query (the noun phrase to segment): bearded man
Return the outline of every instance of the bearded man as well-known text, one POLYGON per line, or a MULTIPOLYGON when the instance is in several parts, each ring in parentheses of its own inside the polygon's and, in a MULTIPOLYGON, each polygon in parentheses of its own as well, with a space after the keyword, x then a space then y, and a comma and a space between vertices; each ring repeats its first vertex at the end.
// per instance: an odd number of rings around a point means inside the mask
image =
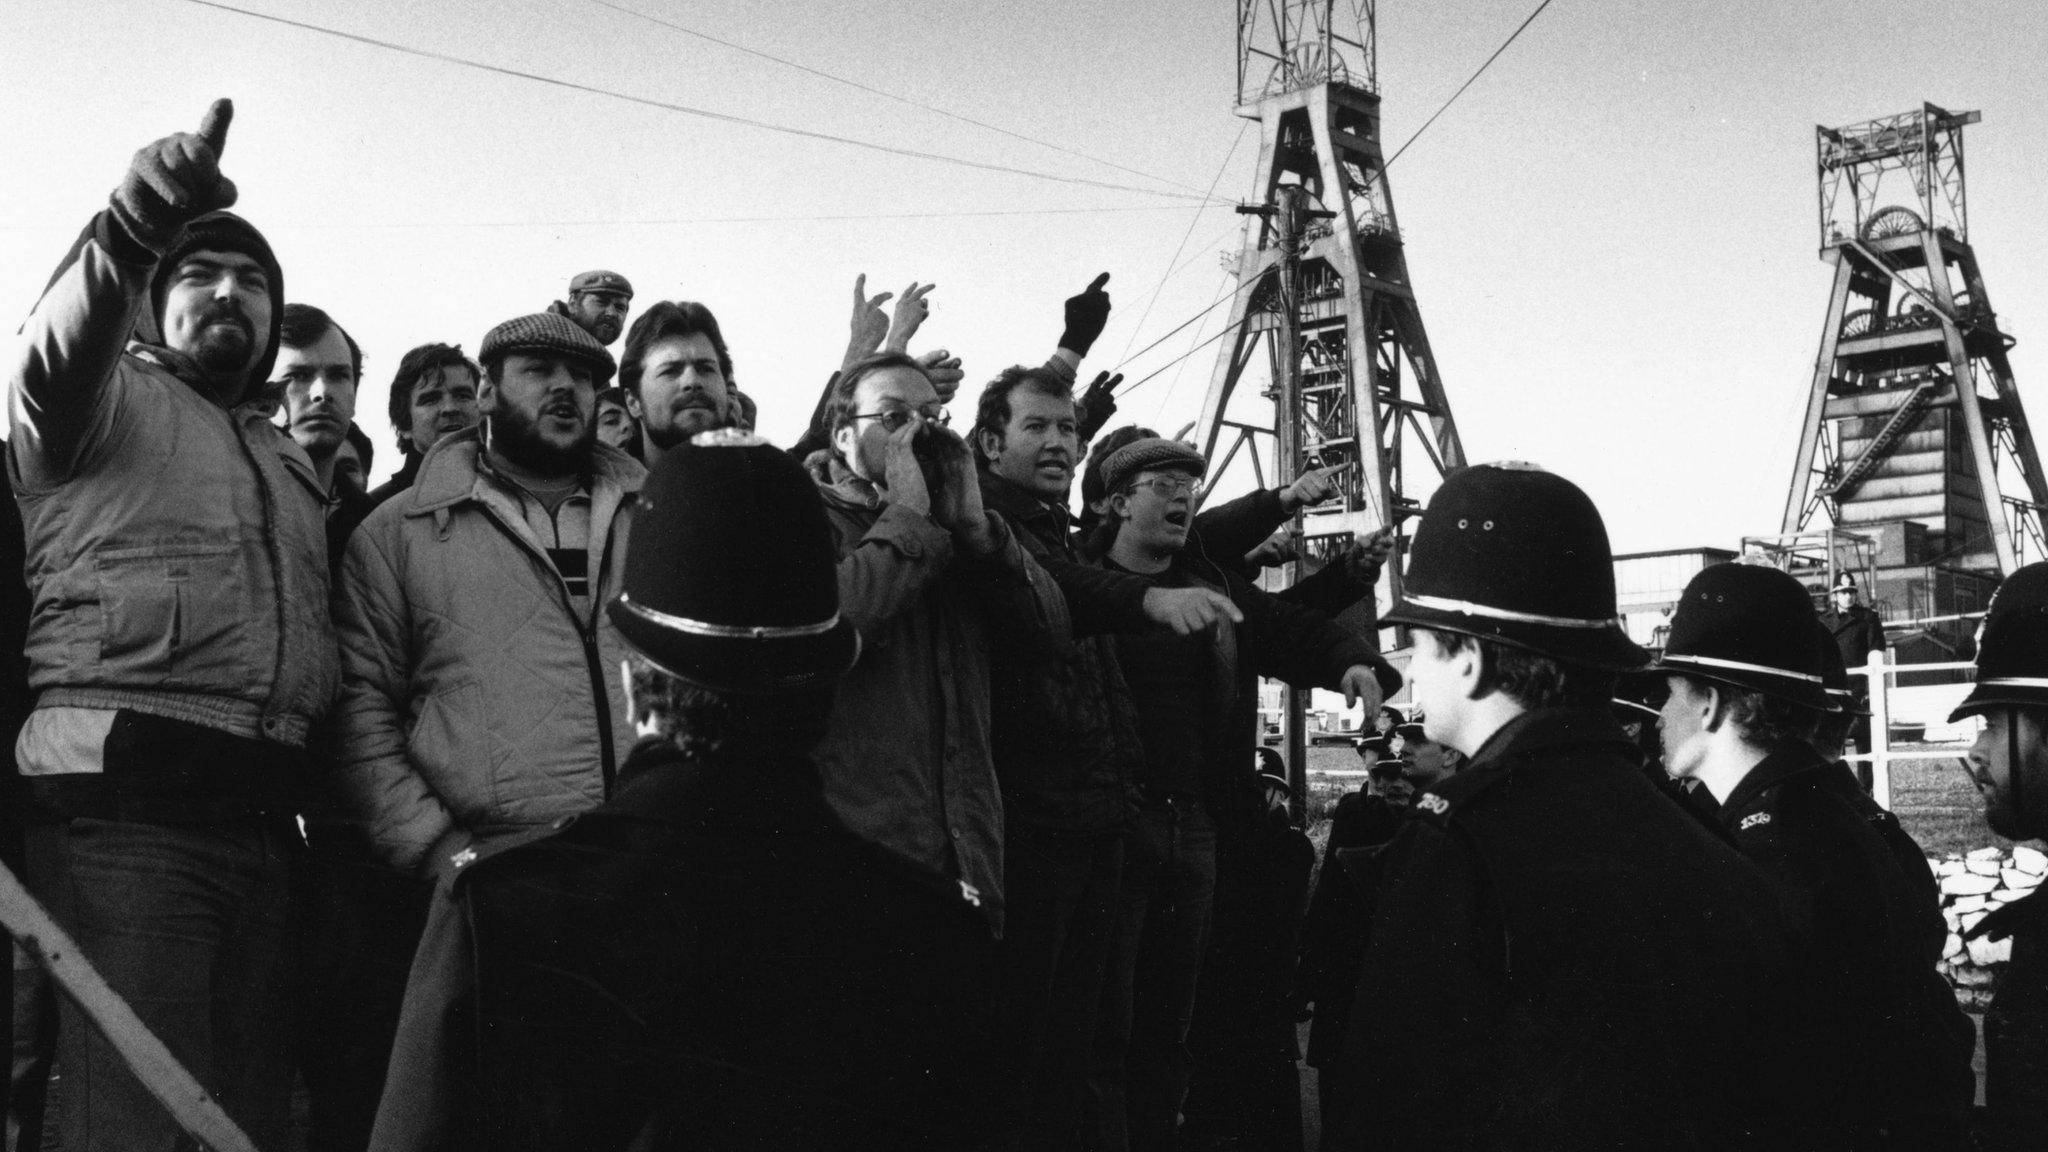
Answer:
POLYGON ((642 450, 637 455, 651 468, 668 452, 701 432, 737 424, 741 409, 732 379, 732 361, 715 316, 702 304, 689 301, 660 301, 650 307, 634 323, 626 339, 619 375, 628 412, 638 424, 642 450))
POLYGON ((481 425, 441 439, 425 457, 413 488, 375 511, 351 540, 336 601, 337 631, 343 636, 344 696, 339 719, 342 799, 360 822, 379 858, 397 868, 432 871, 472 841, 547 823, 601 803, 633 731, 622 702, 609 689, 624 652, 600 606, 614 594, 627 507, 645 472, 631 457, 596 442, 595 394, 614 371, 610 354, 582 329, 557 314, 536 314, 500 324, 482 344, 481 425))

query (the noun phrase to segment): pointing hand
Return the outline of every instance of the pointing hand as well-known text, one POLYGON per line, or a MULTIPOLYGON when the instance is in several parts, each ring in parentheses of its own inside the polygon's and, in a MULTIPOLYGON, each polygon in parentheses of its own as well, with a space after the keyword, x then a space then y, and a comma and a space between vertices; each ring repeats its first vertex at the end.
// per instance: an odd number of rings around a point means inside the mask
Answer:
POLYGON ((238 195, 235 184, 220 172, 219 163, 233 115, 232 102, 221 98, 210 106, 196 133, 175 133, 145 146, 134 155, 128 171, 111 197, 114 210, 133 239, 159 253, 169 246, 186 223, 203 214, 234 205, 238 195))

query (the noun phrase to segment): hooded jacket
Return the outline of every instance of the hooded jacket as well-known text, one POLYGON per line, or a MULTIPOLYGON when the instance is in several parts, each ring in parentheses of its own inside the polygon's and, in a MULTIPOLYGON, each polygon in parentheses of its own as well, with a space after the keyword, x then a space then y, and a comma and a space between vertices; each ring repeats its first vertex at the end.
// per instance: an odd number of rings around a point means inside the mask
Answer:
POLYGON ((247 223, 226 212, 200 217, 162 261, 102 210, 78 239, 26 323, 9 374, 10 437, 7 463, 24 520, 33 608, 27 648, 38 709, 20 743, 20 758, 28 775, 62 775, 101 770, 101 746, 116 710, 129 710, 280 745, 299 747, 336 690, 337 656, 329 618, 323 494, 305 452, 260 416, 217 399, 190 358, 154 343, 153 288, 179 253, 202 245, 248 252, 270 268, 271 325, 242 400, 262 387, 275 361, 284 290, 266 241, 247 223))

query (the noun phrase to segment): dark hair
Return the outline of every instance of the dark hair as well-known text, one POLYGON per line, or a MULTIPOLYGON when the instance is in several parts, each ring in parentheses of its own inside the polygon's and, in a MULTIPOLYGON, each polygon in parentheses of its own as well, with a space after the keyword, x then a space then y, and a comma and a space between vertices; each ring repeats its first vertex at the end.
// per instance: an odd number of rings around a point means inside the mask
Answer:
POLYGON ((638 397, 644 358, 651 346, 662 340, 700 334, 706 337, 715 351, 721 373, 728 387, 733 386, 733 369, 731 359, 716 318, 706 306, 692 301, 659 301, 644 311, 632 324, 623 349, 618 375, 620 386, 638 397))
POLYGON ((652 722, 657 732, 686 752, 700 755, 729 750, 754 754, 781 751, 804 754, 825 736, 834 692, 832 687, 814 688, 791 694, 755 696, 718 692, 670 674, 635 652, 627 657, 632 697, 632 716, 636 724, 652 722))
POLYGON ((340 332, 350 353, 352 375, 356 383, 361 383, 362 354, 359 347, 350 335, 323 310, 315 306, 301 303, 289 303, 283 310, 280 325, 279 347, 303 349, 319 341, 329 329, 340 332))
POLYGON ((930 372, 922 363, 906 354, 889 352, 873 355, 859 361, 842 373, 833 384, 822 412, 820 426, 829 441, 840 428, 851 421, 855 406, 854 397, 860 382, 876 372, 896 368, 907 368, 930 382, 930 372))
POLYGON ((1048 368, 1019 366, 1007 368, 984 387, 978 402, 976 421, 968 437, 977 463, 986 468, 992 463, 981 447, 981 432, 993 433, 1000 441, 1005 435, 1012 415, 1010 399, 1012 393, 1020 387, 1029 387, 1053 398, 1073 400, 1071 384, 1048 368))
POLYGON ((1811 743, 1821 721, 1820 710, 1771 695, 1737 688, 1717 682, 1704 682, 1688 677, 1697 686, 1711 687, 1721 692, 1727 702, 1729 718, 1746 744, 1768 752, 1791 746, 1811 743))
POLYGON ((354 446, 358 455, 365 479, 369 476, 374 461, 374 447, 367 434, 352 420, 348 425, 345 435, 346 442, 354 446))
POLYGON ((1498 691, 1530 710, 1565 706, 1606 708, 1613 697, 1617 674, 1564 662, 1501 642, 1435 629, 1420 629, 1443 658, 1474 649, 1480 657, 1479 692, 1498 691))
POLYGON ((464 354, 460 346, 441 343, 429 343, 412 348, 401 358, 391 386, 388 401, 389 419, 399 438, 402 450, 409 450, 411 425, 411 406, 413 394, 419 382, 431 372, 442 372, 460 367, 480 381, 483 374, 481 368, 464 354))
POLYGON ((751 396, 735 388, 731 391, 737 408, 736 417, 737 426, 745 431, 752 431, 756 424, 758 416, 757 404, 751 396))

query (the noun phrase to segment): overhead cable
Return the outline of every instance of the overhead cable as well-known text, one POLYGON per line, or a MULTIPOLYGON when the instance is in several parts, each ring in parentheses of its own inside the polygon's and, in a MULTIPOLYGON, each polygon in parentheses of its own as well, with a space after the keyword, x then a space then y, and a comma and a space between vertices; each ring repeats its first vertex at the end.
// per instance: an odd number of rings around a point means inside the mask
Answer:
POLYGON ((1542 0, 1530 14, 1465 82, 1389 157, 1381 167, 1382 172, 1389 166, 1419 138, 1515 41, 1530 24, 1551 4, 1553 0, 1542 0))
MULTIPOLYGON (((1159 294, 1179 266, 1178 261, 1203 213, 1209 205, 1205 203, 1194 210, 1187 228, 1174 252, 1167 262, 1168 270, 1145 297, 1145 307, 1132 331, 1120 360, 1128 361, 1131 347, 1157 301, 1159 294)), ((1249 127, 1250 121, 1242 121, 1239 132, 1204 196, 1212 198, 1249 127)))
POLYGON ((1194 187, 1179 181, 1137 169, 1054 142, 1041 139, 970 117, 924 102, 762 51, 607 0, 589 0, 594 4, 739 52, 982 129, 1122 171, 1129 174, 1161 182, 1194 193, 1194 187))
MULTIPOLYGON (((1175 205, 1111 207, 817 215, 813 214, 650 219, 490 221, 353 222, 282 224, 277 226, 305 230, 349 229, 354 230, 534 228, 636 227, 750 223, 799 223, 1092 214, 1173 211, 1184 210, 1175 205)), ((21 230, 8 226, 0 225, 0 231, 21 230)))
POLYGON ((181 0, 187 3, 326 35, 411 56, 427 59, 706 119, 799 137, 837 143, 888 154, 932 161, 1008 175, 1190 201, 1200 200, 1195 194, 1047 173, 857 139, 634 95, 449 54, 394 43, 340 30, 209 0, 181 0))

